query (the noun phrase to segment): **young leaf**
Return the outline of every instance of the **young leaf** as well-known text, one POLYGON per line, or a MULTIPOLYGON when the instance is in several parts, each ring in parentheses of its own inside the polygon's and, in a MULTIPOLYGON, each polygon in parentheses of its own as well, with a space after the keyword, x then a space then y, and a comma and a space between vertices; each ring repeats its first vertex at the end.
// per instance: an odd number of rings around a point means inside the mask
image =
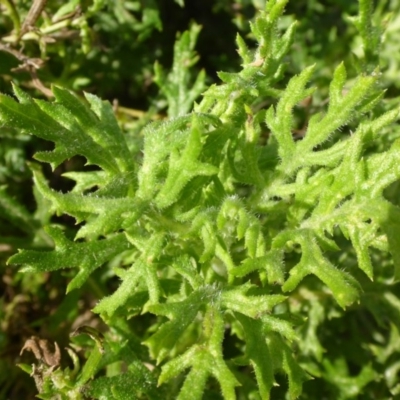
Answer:
POLYGON ((115 256, 131 247, 124 234, 117 234, 105 239, 96 241, 79 243, 73 242, 66 238, 63 232, 59 227, 53 226, 47 226, 46 230, 55 243, 55 250, 51 251, 22 250, 7 261, 10 263, 24 265, 23 271, 52 271, 64 268, 78 268, 79 270, 77 274, 68 285, 67 292, 82 286, 91 273, 97 268, 101 266, 115 256))

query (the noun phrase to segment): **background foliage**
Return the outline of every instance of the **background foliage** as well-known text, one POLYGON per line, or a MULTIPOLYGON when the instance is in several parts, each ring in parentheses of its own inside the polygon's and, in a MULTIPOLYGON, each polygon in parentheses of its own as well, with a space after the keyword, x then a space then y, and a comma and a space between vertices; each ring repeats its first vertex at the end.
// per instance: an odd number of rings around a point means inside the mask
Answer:
POLYGON ((136 398, 207 398, 297 398, 312 399, 390 399, 399 394, 398 369, 400 316, 397 284, 400 247, 398 143, 399 1, 377 1, 372 9, 369 1, 291 1, 280 18, 285 1, 269 1, 270 13, 254 22, 266 7, 266 1, 49 1, 36 21, 24 32, 31 1, 0 1, 0 90, 15 97, 2 97, 0 165, 0 265, 2 273, 0 315, 0 398, 30 398, 41 389, 41 398, 131 398, 134 389, 136 398), (84 90, 110 102, 112 107, 105 104, 84 90), (189 114, 196 99, 195 114, 189 114), (237 31, 243 39, 235 42, 237 31))

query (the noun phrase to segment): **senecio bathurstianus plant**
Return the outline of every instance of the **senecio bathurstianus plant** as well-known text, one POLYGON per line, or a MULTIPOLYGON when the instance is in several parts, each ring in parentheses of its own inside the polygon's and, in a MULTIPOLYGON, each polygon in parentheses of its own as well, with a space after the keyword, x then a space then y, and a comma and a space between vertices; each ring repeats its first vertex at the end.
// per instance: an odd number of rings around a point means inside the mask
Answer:
MULTIPOLYGON (((355 60, 359 74, 348 82, 344 63, 338 63, 329 86, 329 99, 314 107, 300 127, 297 109, 312 98, 315 88, 308 86, 318 65, 311 65, 292 78, 284 74, 297 28, 294 21, 282 35, 279 22, 288 0, 270 0, 250 28, 259 46, 252 52, 242 37, 237 36, 238 51, 242 59, 242 69, 235 73, 219 72, 222 83, 206 89, 204 72, 192 84, 188 70, 198 60, 194 50, 199 27, 195 24, 176 41, 174 66, 168 75, 157 64, 155 80, 168 102, 168 119, 152 122, 141 131, 141 146, 130 146, 118 124, 111 105, 88 93, 83 100, 63 88, 53 87, 54 101, 34 100, 15 86, 15 98, 1 96, 0 124, 54 142, 53 151, 36 153, 35 159, 54 168, 77 154, 98 168, 64 174, 76 184, 67 194, 51 189, 38 164, 32 164, 36 196, 47 203, 52 214, 72 216, 80 225, 74 240, 66 236, 61 225, 49 224, 44 229, 54 242, 54 251, 20 250, 8 263, 22 265, 24 271, 41 272, 69 268, 77 270, 67 289, 67 293, 82 286, 97 268, 107 268, 121 280, 116 291, 100 299, 94 310, 110 328, 102 334, 86 327, 77 333, 87 333, 96 343, 82 368, 77 355, 69 348, 74 368, 61 367, 58 359, 38 360, 39 366, 20 365, 35 377, 41 398, 158 399, 198 399, 207 398, 242 399, 299 398, 305 381, 323 379, 336 386, 338 399, 361 395, 367 384, 379 378, 370 365, 365 365, 357 376, 342 372, 326 357, 317 329, 361 304, 374 308, 372 299, 366 300, 365 292, 382 293, 388 304, 395 301, 387 289, 391 284, 385 265, 372 262, 375 256, 391 260, 396 280, 400 275, 400 208, 384 196, 384 190, 400 178, 400 144, 395 133, 388 133, 398 117, 398 108, 382 108, 384 92, 380 84, 379 51, 382 35, 380 21, 373 23, 372 0, 359 0, 359 15, 350 19, 363 42, 364 55, 355 60), (140 337, 130 331, 129 322, 144 315, 153 315, 147 331, 140 337), (119 374, 98 373, 117 361, 124 365, 119 374), (202 100, 192 108, 192 103, 202 93, 202 100)), ((29 350, 43 353, 43 342, 31 340, 29 350)), ((345 365, 345 355, 340 354, 338 364, 345 365)), ((396 381, 387 384, 395 392, 396 381)), ((328 398, 321 392, 313 398, 328 398)))

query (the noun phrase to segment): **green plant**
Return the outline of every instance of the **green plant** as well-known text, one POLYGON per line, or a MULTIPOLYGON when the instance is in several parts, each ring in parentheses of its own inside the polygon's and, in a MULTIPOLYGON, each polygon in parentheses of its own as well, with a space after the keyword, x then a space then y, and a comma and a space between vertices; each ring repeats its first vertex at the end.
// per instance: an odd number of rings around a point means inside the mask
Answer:
POLYGON ((55 168, 77 154, 88 161, 83 169, 62 175, 76 183, 72 190, 63 194, 51 188, 38 164, 31 164, 41 221, 29 226, 30 215, 10 201, 3 202, 6 218, 24 222, 46 242, 54 240, 54 250, 24 249, 7 261, 33 274, 70 268, 67 297, 89 282, 96 290, 99 301, 93 309, 108 328, 78 328, 67 351, 74 366, 67 365, 67 355, 36 337, 24 346, 37 357, 36 365, 19 364, 35 378, 40 398, 103 398, 198 399, 205 398, 244 399, 293 398, 385 398, 398 393, 397 363, 392 356, 399 341, 400 317, 398 289, 392 278, 398 279, 400 260, 400 215, 397 186, 400 175, 399 129, 394 126, 399 110, 385 101, 379 68, 381 20, 375 21, 371 0, 360 0, 358 17, 348 18, 358 31, 364 52, 351 65, 356 76, 348 80, 345 64, 338 62, 327 90, 329 97, 323 101, 308 84, 318 66, 305 67, 297 76, 285 76, 285 68, 295 36, 295 21, 281 35, 279 22, 288 0, 269 0, 250 28, 259 46, 252 52, 240 35, 236 40, 243 67, 240 72, 219 72, 222 84, 211 85, 189 114, 191 105, 204 87, 204 73, 192 80, 189 68, 197 62, 194 47, 199 28, 195 24, 176 41, 174 65, 169 75, 156 65, 156 81, 168 103, 168 119, 155 121, 145 126, 137 138, 122 133, 110 104, 89 93, 82 99, 67 90, 53 86, 54 101, 35 100, 14 85, 15 98, 0 96, 0 122, 6 127, 55 143, 54 150, 37 152, 34 158, 55 168), (70 215, 78 225, 72 239, 71 230, 50 221, 50 215, 70 215), (351 320, 351 329, 346 331, 346 322, 351 320), (343 331, 351 338, 343 341, 343 331), (86 355, 76 353, 84 348, 86 355))

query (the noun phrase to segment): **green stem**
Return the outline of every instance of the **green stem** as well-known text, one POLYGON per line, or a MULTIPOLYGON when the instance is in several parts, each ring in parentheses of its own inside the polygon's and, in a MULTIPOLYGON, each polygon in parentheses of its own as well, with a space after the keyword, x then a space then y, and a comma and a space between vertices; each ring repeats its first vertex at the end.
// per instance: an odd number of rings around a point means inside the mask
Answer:
POLYGON ((13 23, 14 28, 18 36, 21 27, 20 20, 18 12, 13 3, 12 0, 0 0, 0 3, 4 4, 4 5, 8 11, 10 17, 13 23))

